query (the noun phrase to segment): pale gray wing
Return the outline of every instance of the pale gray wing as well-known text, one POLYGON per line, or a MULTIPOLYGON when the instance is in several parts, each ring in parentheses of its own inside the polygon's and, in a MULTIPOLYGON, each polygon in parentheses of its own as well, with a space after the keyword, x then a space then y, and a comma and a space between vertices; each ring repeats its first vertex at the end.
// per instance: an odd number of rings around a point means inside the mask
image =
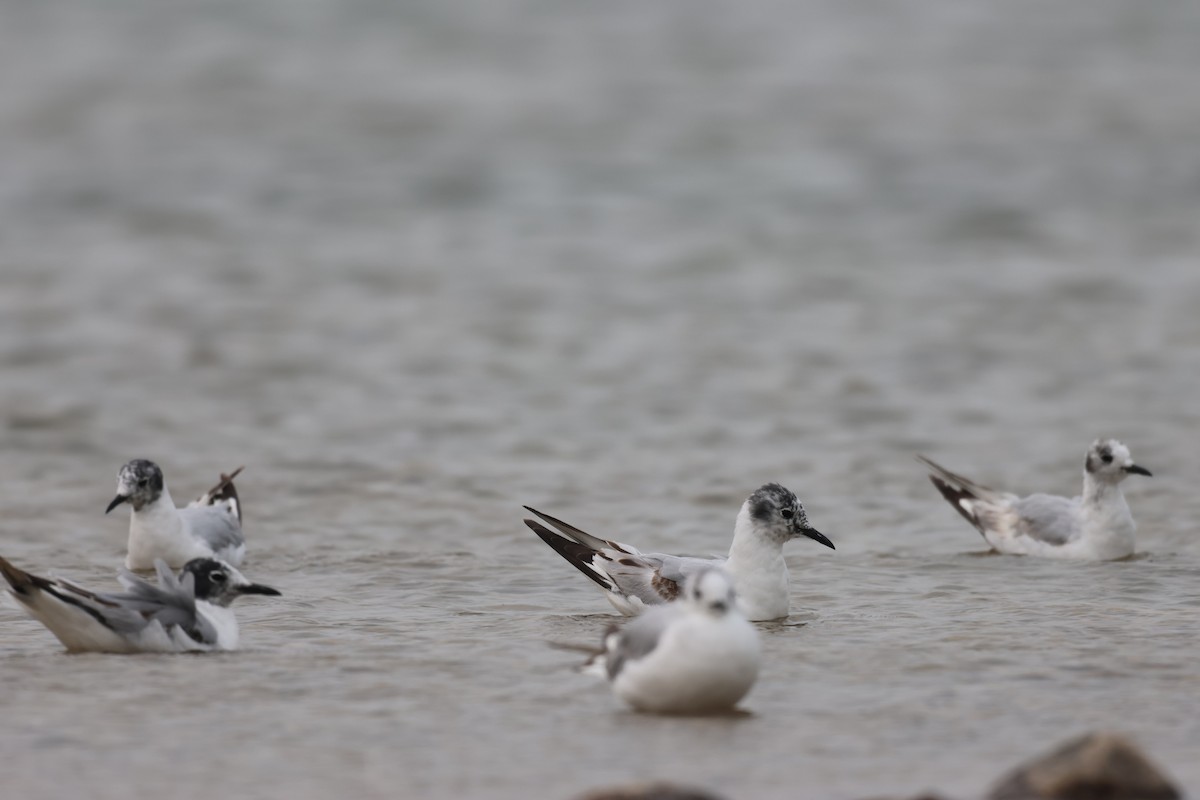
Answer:
POLYGON ((1078 499, 1069 499, 1065 497, 1042 494, 1035 494, 1016 501, 1012 506, 1019 518, 1014 530, 1019 534, 1054 545, 1066 544, 1079 536, 1082 532, 1078 499))
POLYGON ((659 604, 672 601, 678 598, 682 591, 684 582, 689 575, 724 563, 724 559, 710 559, 653 553, 636 553, 615 559, 603 565, 618 591, 628 596, 637 597, 647 604, 659 604))
POLYGON ((610 680, 614 679, 621 671, 628 661, 641 659, 653 652, 667 628, 681 614, 676 606, 654 606, 622 627, 614 636, 612 630, 606 637, 608 655, 606 661, 606 670, 610 680))
POLYGON ((653 555, 661 561, 659 571, 662 576, 678 583, 681 587, 688 577, 699 572, 723 566, 727 558, 722 557, 708 558, 685 556, 678 556, 655 554, 653 555))
POLYGON ((641 600, 643 604, 654 605, 672 601, 680 594, 685 576, 703 568, 722 564, 723 560, 682 557, 656 553, 643 553, 630 545, 593 536, 570 524, 526 506, 527 510, 557 529, 558 534, 534 520, 526 519, 525 524, 565 559, 607 591, 641 600))
POLYGON ((228 548, 235 548, 245 543, 239 519, 225 506, 217 505, 213 506, 189 506, 178 510, 186 521, 193 535, 202 540, 215 552, 228 548))
POLYGON ((101 595, 105 599, 116 603, 124 610, 135 613, 142 621, 136 630, 157 620, 168 632, 172 627, 179 627, 194 641, 207 644, 216 644, 218 632, 209 620, 197 612, 194 590, 194 579, 190 573, 185 575, 182 581, 174 575, 163 560, 157 558, 155 565, 158 578, 157 587, 129 571, 122 571, 118 579, 126 589, 125 593, 101 595))

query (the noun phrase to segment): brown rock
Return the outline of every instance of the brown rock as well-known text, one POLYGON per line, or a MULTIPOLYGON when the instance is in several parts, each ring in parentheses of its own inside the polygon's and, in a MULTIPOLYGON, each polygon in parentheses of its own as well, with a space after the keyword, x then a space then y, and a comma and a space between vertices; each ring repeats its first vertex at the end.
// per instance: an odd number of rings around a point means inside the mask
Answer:
POLYGON ((594 790, 581 796, 576 800, 723 800, 718 796, 705 790, 659 782, 660 783, 648 783, 594 790))
POLYGON ((1020 766, 1000 781, 988 796, 988 800, 1180 800, 1180 793, 1164 774, 1131 742, 1120 735, 1109 733, 1093 733, 1069 742, 1053 752, 1020 766))

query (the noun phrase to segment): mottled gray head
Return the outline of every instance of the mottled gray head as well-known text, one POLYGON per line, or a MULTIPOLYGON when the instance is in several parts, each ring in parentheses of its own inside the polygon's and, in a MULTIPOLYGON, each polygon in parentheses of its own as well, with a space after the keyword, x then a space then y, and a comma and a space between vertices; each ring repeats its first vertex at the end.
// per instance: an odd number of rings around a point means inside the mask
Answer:
POLYGON ((211 558, 196 558, 184 565, 178 577, 181 581, 189 574, 193 575, 195 598, 220 606, 227 607, 238 597, 248 594, 279 596, 280 592, 270 587, 249 582, 238 570, 222 560, 211 558))
POLYGON ((1151 472, 1133 462, 1129 449, 1116 439, 1097 439, 1090 447, 1085 458, 1085 472, 1095 479, 1117 484, 1132 473, 1151 477, 1151 472))
POLYGON ((119 473, 116 497, 111 501, 105 513, 109 512, 119 504, 129 502, 136 512, 146 505, 155 501, 161 496, 164 486, 162 470, 153 462, 145 459, 135 459, 124 465, 119 473))
POLYGON ((805 536, 835 550, 832 542, 809 524, 805 509, 793 492, 776 483, 769 483, 756 490, 746 501, 744 507, 756 527, 766 535, 783 541, 800 536, 805 536))
POLYGON ((736 607, 736 594, 732 580, 729 575, 722 570, 716 567, 704 569, 691 575, 685 583, 683 601, 706 614, 716 617, 724 616, 736 607))

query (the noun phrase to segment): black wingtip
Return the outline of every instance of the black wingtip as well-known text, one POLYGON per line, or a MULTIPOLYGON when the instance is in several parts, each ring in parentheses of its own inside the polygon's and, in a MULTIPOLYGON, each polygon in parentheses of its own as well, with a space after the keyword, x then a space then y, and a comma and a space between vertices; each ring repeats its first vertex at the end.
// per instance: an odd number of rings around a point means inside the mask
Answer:
POLYGON ((0 556, 0 572, 14 591, 23 594, 27 593, 27 588, 32 582, 32 576, 16 567, 6 559, 0 556))
POLYGON ((14 593, 22 595, 29 595, 32 589, 40 589, 44 590, 52 587, 52 582, 46 579, 20 569, 4 558, 0 556, 0 572, 8 583, 14 593))
POLYGON ((978 520, 961 505, 961 500, 978 500, 977 496, 967 489, 957 488, 936 476, 930 474, 929 479, 950 505, 965 519, 982 534, 983 530, 978 520))
POLYGON ((547 523, 560 529, 565 533, 570 533, 574 527, 554 517, 539 511, 529 506, 524 506, 525 509, 547 523))
POLYGON ((560 535, 531 519, 524 519, 525 524, 539 536, 546 544, 590 579, 607 591, 613 591, 614 587, 603 579, 590 565, 591 559, 597 554, 594 550, 560 535))

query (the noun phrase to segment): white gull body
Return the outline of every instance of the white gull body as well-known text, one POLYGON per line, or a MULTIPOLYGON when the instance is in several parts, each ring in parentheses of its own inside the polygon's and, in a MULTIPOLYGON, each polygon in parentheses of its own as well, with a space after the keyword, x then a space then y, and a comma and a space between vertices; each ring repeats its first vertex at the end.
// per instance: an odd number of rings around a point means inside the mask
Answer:
POLYGON ((810 526, 803 506, 792 492, 776 483, 761 486, 743 503, 736 520, 732 545, 726 558, 702 558, 642 552, 627 544, 595 537, 571 525, 527 506, 525 508, 558 531, 552 531, 532 519, 524 522, 553 549, 602 588, 612 605, 624 615, 635 615, 652 606, 676 599, 687 576, 715 566, 723 568, 734 580, 741 609, 748 620, 757 621, 785 618, 790 612, 789 574, 783 553, 784 543, 805 536, 833 549, 832 541, 810 526))
POLYGON ((1104 561, 1126 558, 1134 553, 1136 525, 1119 484, 1131 474, 1152 475, 1149 471, 1133 462, 1128 448, 1115 439, 1094 441, 1085 456, 1083 493, 1073 498, 1037 493, 1024 497, 990 489, 952 472, 924 457, 917 457, 931 469, 931 480, 948 502, 981 533, 988 544, 1000 553, 1075 560, 1104 561))
POLYGON ((652 608, 622 628, 613 627, 605 636, 603 647, 593 655, 583 671, 609 679, 616 696, 637 710, 657 713, 694 714, 731 710, 752 688, 758 676, 761 659, 761 646, 758 631, 738 610, 732 579, 718 568, 706 568, 689 576, 679 601, 652 608))
POLYGON ((245 543, 241 523, 241 507, 233 481, 241 468, 228 475, 223 474, 217 485, 185 507, 177 508, 166 485, 160 468, 151 461, 137 459, 123 466, 118 479, 117 495, 109 506, 108 511, 125 502, 132 506, 127 549, 126 568, 136 570, 153 569, 155 560, 161 559, 176 570, 195 558, 219 558, 236 567, 244 561, 245 543))
POLYGON ((275 589, 250 582, 227 562, 207 558, 192 560, 176 577, 161 559, 156 562, 158 586, 128 572, 118 576, 126 591, 122 593, 93 592, 64 579, 48 579, 26 573, 0 557, 0 572, 9 585, 9 593, 27 613, 48 628, 69 652, 145 653, 149 652, 170 653, 237 649, 240 630, 230 605, 236 598, 246 594, 279 595, 275 589))

